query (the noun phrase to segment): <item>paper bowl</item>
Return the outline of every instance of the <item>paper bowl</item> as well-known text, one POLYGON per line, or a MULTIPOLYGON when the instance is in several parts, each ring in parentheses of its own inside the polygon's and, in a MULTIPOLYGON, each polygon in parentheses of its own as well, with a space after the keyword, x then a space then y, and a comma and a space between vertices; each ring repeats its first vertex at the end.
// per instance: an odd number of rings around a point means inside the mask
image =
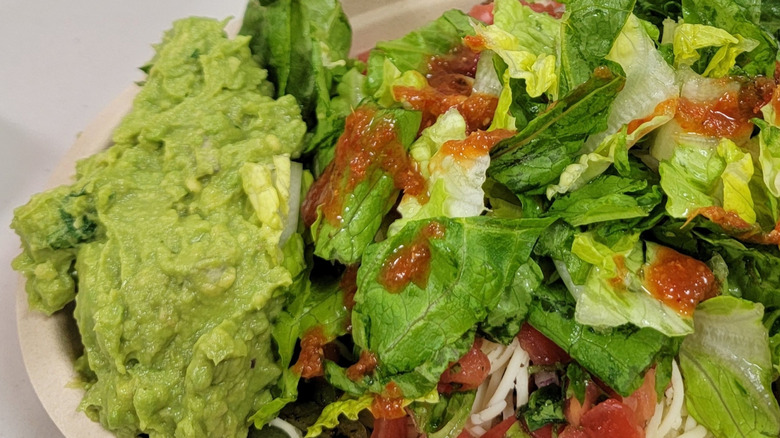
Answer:
MULTIPOLYGON (((25 366, 36 393, 45 409, 62 433, 69 438, 110 438, 114 435, 79 411, 78 407, 83 395, 83 390, 73 383, 78 379, 72 364, 81 353, 80 339, 70 306, 50 317, 29 309, 23 280, 20 276, 16 294, 17 298, 17 324, 21 348, 25 366)), ((360 53, 369 49, 379 40, 396 38, 438 16, 445 10, 455 8, 467 10, 479 0, 437 0, 422 2, 415 0, 385 1, 373 0, 342 1, 353 27, 353 53, 360 53)), ((132 101, 139 88, 135 86, 130 86, 123 92, 86 127, 55 169, 48 183, 49 187, 71 183, 76 161, 93 154, 110 146, 112 131, 132 106, 132 101)), ((237 30, 239 22, 229 24, 229 30, 237 30)), ((139 45, 152 43, 140 40, 139 45)))

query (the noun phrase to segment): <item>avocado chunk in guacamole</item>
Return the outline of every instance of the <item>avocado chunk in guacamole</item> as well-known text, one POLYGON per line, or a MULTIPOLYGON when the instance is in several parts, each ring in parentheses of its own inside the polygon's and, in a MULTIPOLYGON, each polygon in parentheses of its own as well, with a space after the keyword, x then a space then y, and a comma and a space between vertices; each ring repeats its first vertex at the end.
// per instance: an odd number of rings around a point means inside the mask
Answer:
POLYGON ((75 315, 85 350, 78 364, 84 376, 86 392, 81 407, 89 416, 123 438, 145 433, 152 437, 247 437, 248 417, 272 397, 268 389, 281 373, 271 350, 270 325, 286 292, 304 268, 302 237, 290 231, 289 221, 297 221, 297 207, 289 202, 300 197, 300 174, 291 160, 300 153, 306 128, 295 100, 289 95, 273 101, 266 72, 253 61, 246 37, 226 38, 221 21, 193 18, 176 22, 159 46, 131 112, 114 133, 114 146, 78 163, 75 183, 35 195, 28 204, 16 210, 12 226, 22 239, 23 252, 12 265, 26 276, 30 306, 47 313, 56 312, 75 299, 75 315))

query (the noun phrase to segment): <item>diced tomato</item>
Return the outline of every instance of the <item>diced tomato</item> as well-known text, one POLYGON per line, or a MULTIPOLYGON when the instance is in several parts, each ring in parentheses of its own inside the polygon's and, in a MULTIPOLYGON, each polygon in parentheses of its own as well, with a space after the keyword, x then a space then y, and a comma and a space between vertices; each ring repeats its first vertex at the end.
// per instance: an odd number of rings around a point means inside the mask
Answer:
POLYGON ((639 425, 644 427, 654 414, 657 402, 657 395, 655 389, 655 370, 654 368, 645 373, 643 385, 635 391, 628 397, 623 398, 622 402, 634 412, 634 421, 639 425))
POLYGON ((470 350, 460 359, 451 365, 441 376, 438 388, 439 392, 448 394, 454 391, 465 391, 477 388, 484 380, 487 376, 490 370, 490 362, 486 355, 481 351, 481 339, 477 338, 470 350))
POLYGON ((645 434, 643 428, 636 423, 633 410, 621 402, 615 399, 608 399, 587 412, 582 417, 582 426, 588 438, 644 438, 645 434))
POLYGON ((565 416, 569 424, 575 427, 579 427, 581 423, 581 419, 584 414, 593 407, 596 400, 600 394, 600 390, 596 384, 590 381, 589 380, 586 387, 585 398, 582 404, 576 397, 571 397, 566 401, 564 411, 565 416))
POLYGON ((521 347, 529 354, 531 361, 535 365, 552 365, 558 363, 567 363, 571 361, 571 357, 561 348, 551 340, 527 323, 524 323, 518 336, 521 347))
POLYGON ((407 426, 408 417, 400 417, 402 418, 390 419, 378 418, 374 420, 374 427, 371 438, 407 438, 408 435, 407 426))
POLYGON ((470 16, 487 24, 493 24, 494 14, 493 16, 494 5, 492 2, 487 4, 480 4, 473 6, 469 12, 470 16))
POLYGON ((487 431, 481 438, 503 438, 507 432, 517 420, 515 417, 511 417, 504 420, 498 424, 487 431))

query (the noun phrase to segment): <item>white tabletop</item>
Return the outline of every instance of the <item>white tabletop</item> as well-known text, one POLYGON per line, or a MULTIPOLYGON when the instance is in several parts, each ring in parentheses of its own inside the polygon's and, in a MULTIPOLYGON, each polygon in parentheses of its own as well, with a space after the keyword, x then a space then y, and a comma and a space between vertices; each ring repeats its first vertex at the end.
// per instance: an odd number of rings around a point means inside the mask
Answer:
MULTIPOLYGON (((40 405, 29 381, 22 360, 16 329, 15 298, 18 277, 10 268, 10 262, 19 251, 19 240, 9 228, 13 208, 26 202, 30 195, 45 188, 48 175, 82 129, 123 90, 143 75, 138 70, 153 54, 151 47, 175 19, 195 15, 223 18, 242 15, 246 0, 145 0, 123 1, 74 0, 67 2, 38 2, 23 0, 0 0, 0 163, 0 324, 0 337, 3 343, 0 356, 0 437, 63 437, 40 405)), ((352 17, 378 5, 385 5, 384 11, 368 14, 373 19, 389 10, 388 0, 347 0, 344 7, 352 17)), ((453 6, 471 4, 469 0, 435 0, 453 6)), ((399 9, 416 4, 417 0, 397 0, 399 9)), ((399 27, 418 25, 419 16, 399 27)))

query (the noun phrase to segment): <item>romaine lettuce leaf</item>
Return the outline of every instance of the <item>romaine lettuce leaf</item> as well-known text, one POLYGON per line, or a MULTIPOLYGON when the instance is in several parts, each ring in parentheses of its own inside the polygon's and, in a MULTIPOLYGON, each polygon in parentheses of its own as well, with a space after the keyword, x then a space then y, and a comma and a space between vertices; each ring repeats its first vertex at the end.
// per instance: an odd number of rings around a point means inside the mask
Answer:
POLYGON ((344 75, 353 68, 354 61, 349 60, 352 32, 346 16, 337 0, 277 0, 269 1, 251 0, 247 5, 240 34, 252 36, 250 44, 254 57, 269 73, 269 78, 274 82, 276 96, 293 95, 301 107, 301 113, 312 134, 307 140, 305 151, 310 151, 333 142, 341 127, 337 120, 347 115, 332 106, 331 101, 334 89, 344 75))
POLYGON ((503 86, 507 87, 508 78, 521 79, 525 81, 527 93, 533 98, 548 92, 554 99, 558 97, 558 64, 556 55, 561 26, 560 21, 545 13, 535 12, 529 7, 515 0, 496 0, 494 12, 494 24, 487 26, 477 22, 473 22, 474 29, 482 49, 490 50, 502 59, 507 65, 503 86))
POLYGON ((620 157, 614 155, 630 148, 648 133, 672 119, 675 111, 674 99, 681 93, 674 71, 666 62, 657 49, 653 40, 646 30, 646 25, 634 15, 630 15, 606 58, 621 65, 626 74, 626 82, 624 87, 616 97, 609 114, 607 129, 590 136, 584 146, 579 161, 568 166, 562 174, 559 183, 548 187, 547 195, 550 199, 556 194, 560 194, 575 190, 602 173, 620 157))
POLYGON ((449 396, 440 396, 437 403, 423 402, 414 402, 408 407, 420 432, 425 433, 428 438, 457 438, 460 434, 468 419, 476 395, 476 391, 466 391, 464 392, 456 392, 449 396))
POLYGON ((625 82, 624 77, 611 71, 605 67, 600 67, 591 79, 554 104, 527 125, 524 129, 514 136, 501 142, 491 150, 491 163, 487 172, 488 176, 505 185, 516 194, 522 193, 545 187, 558 178, 563 170, 573 162, 587 136, 605 130, 610 106, 625 82))
POLYGON ((324 429, 331 429, 336 427, 339 423, 339 418, 342 414, 347 418, 353 420, 357 420, 360 412, 370 407, 373 402, 374 398, 371 394, 366 394, 358 398, 344 397, 340 400, 326 406, 323 410, 320 416, 314 424, 308 428, 305 438, 313 438, 321 436, 324 429))
POLYGON ((716 27, 699 24, 683 23, 675 26, 673 47, 675 58, 675 64, 678 68, 691 66, 702 57, 698 50, 707 47, 718 48, 701 74, 706 77, 725 77, 735 65, 737 57, 744 52, 749 52, 759 46, 758 41, 738 35, 732 35, 726 31, 716 27))
POLYGON ((645 254, 644 245, 635 234, 626 236, 615 245, 609 247, 597 241, 591 233, 583 233, 575 237, 572 248, 572 254, 593 265, 583 287, 578 290, 575 318, 578 323, 596 327, 614 327, 629 323, 641 327, 650 327, 668 336, 683 336, 693 332, 693 322, 691 317, 684 315, 652 296, 644 285, 642 273, 647 263, 651 263, 660 246, 647 241, 647 254, 645 254), (621 260, 621 267, 616 261, 621 260))
POLYGON ((756 214, 749 185, 754 171, 752 159, 749 153, 743 152, 729 139, 722 139, 716 148, 711 148, 681 144, 676 147, 670 160, 661 162, 659 169, 661 177, 661 185, 668 197, 666 208, 668 213, 674 218, 688 218, 699 209, 713 206, 721 207, 727 211, 732 211, 749 224, 756 223, 756 214))
POLYGON ((685 380, 686 404, 689 413, 718 438, 740 437, 767 437, 780 435, 780 408, 771 390, 772 368, 772 357, 769 347, 767 329, 762 325, 763 305, 725 296, 704 301, 695 312, 695 332, 684 340, 680 349, 680 367, 685 380))
MULTIPOLYGON (((680 90, 674 71, 666 62, 656 48, 655 43, 646 30, 646 24, 632 14, 628 18, 605 59, 621 64, 626 76, 626 82, 624 87, 615 99, 608 120, 608 128, 604 132, 591 136, 586 144, 585 150, 589 152, 597 148, 608 136, 612 135, 635 120, 646 120, 643 124, 656 117, 669 116, 664 120, 669 120, 673 114, 674 107, 663 107, 662 104, 679 96, 680 90)), ((632 127, 629 132, 628 148, 660 123, 656 122, 652 125, 643 127, 632 127)))
POLYGON ((766 309, 763 322, 768 332, 769 338, 769 345, 771 353, 774 370, 773 375, 773 381, 777 379, 780 374, 780 309, 776 308, 771 309, 766 309))
POLYGON ((764 74, 771 77, 774 73, 778 47, 778 43, 770 33, 761 28, 760 23, 762 1, 748 0, 682 0, 683 16, 685 23, 694 24, 702 24, 720 28, 728 32, 732 35, 739 35, 746 39, 750 39, 758 42, 758 46, 737 58, 737 65, 746 73, 752 75, 764 74))
POLYGON ((575 306, 574 299, 559 282, 549 285, 543 285, 534 290, 534 298, 531 304, 528 322, 535 328, 562 348, 583 367, 621 395, 628 396, 642 384, 644 373, 658 360, 675 355, 679 344, 676 338, 669 338, 654 330, 627 325, 605 330, 599 330, 577 323, 574 318, 575 306))
POLYGON ((538 236, 552 221, 539 219, 508 220, 485 217, 471 217, 458 219, 440 218, 410 222, 396 235, 368 248, 358 274, 358 290, 352 315, 354 341, 360 348, 376 355, 379 364, 375 380, 382 386, 392 379, 407 397, 415 397, 433 388, 447 365, 464 354, 473 342, 473 327, 485 319, 501 300, 505 290, 513 284, 518 271, 528 259, 538 236))
POLYGON ((595 69, 604 64, 604 59, 609 53, 618 35, 623 28, 637 0, 568 0, 566 4, 566 13, 563 18, 565 23, 562 28, 561 67, 560 83, 562 96, 566 94, 588 80, 595 69))
POLYGON ((529 258, 517 271, 511 284, 503 292, 496 307, 489 312, 487 317, 479 326, 480 331, 490 340, 506 345, 510 344, 519 332, 527 316, 533 290, 541 285, 544 276, 538 264, 529 258))
MULTIPOLYGON (((340 203, 340 213, 337 221, 326 218, 322 207, 317 207, 317 218, 310 227, 315 246, 315 254, 329 260, 337 260, 345 264, 352 264, 358 262, 364 250, 373 240, 382 223, 384 217, 395 203, 399 192, 392 175, 382 167, 382 157, 376 157, 371 161, 366 163, 359 180, 350 188, 353 176, 352 169, 341 169, 340 178, 329 175, 327 190, 331 191, 340 203)), ((370 138, 363 137, 377 135, 375 127, 390 124, 396 131, 398 140, 404 149, 410 145, 417 133, 421 118, 418 112, 394 109, 392 110, 377 110, 370 121, 371 127, 364 132, 351 134, 363 136, 360 141, 371 142, 370 138)), ((350 166, 351 152, 348 145, 339 144, 337 148, 342 147, 346 148, 334 152, 343 155, 339 165, 350 166)))
POLYGON ((588 225, 599 222, 646 217, 662 200, 662 195, 658 186, 649 184, 647 180, 640 180, 613 175, 602 175, 579 189, 555 200, 551 205, 545 215, 551 217, 560 218, 574 226, 588 225))
POLYGON ((484 211, 484 194, 482 187, 489 158, 486 150, 483 156, 468 160, 459 159, 440 151, 443 144, 449 141, 458 141, 466 139, 466 121, 456 109, 452 108, 438 118, 434 124, 423 131, 418 139, 412 145, 409 152, 411 157, 418 163, 418 169, 426 180, 428 200, 421 200, 411 194, 404 194, 398 206, 398 211, 402 216, 389 227, 389 234, 394 234, 411 220, 423 219, 437 216, 454 217, 465 217, 478 215, 484 211))
POLYGON ((368 92, 373 95, 379 90, 388 76, 385 70, 387 60, 400 73, 413 70, 426 74, 431 56, 444 55, 462 44, 462 37, 473 33, 468 17, 460 11, 456 10, 446 12, 439 18, 399 39, 389 41, 379 42, 369 55, 367 79, 368 92))
POLYGON ((295 281, 289 296, 289 302, 277 318, 273 326, 272 336, 276 344, 279 361, 284 370, 277 384, 279 391, 278 395, 271 401, 262 405, 250 419, 258 429, 276 417, 283 407, 295 401, 298 395, 297 387, 301 376, 291 369, 296 343, 312 328, 321 327, 324 335, 331 339, 346 333, 348 322, 348 313, 344 303, 344 293, 337 280, 321 281, 312 284, 308 278, 308 270, 295 281))
MULTIPOLYGON (((780 197, 780 128, 763 120, 755 119, 752 121, 760 128, 759 139, 759 157, 758 162, 760 165, 764 184, 771 195, 776 198, 780 197)), ((765 110, 765 117, 770 120, 769 115, 765 110)))

